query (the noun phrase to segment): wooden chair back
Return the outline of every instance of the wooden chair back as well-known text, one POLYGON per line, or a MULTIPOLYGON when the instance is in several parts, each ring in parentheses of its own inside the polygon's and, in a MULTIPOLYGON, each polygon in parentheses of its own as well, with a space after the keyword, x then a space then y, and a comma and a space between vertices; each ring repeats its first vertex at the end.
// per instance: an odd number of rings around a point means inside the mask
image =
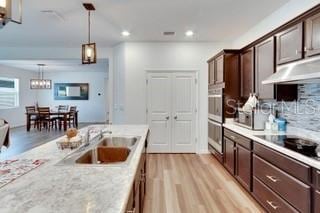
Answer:
POLYGON ((77 107, 75 106, 71 106, 70 108, 70 112, 75 113, 77 111, 77 107))
POLYGON ((38 110, 39 116, 43 118, 44 117, 50 117, 50 107, 38 107, 38 110))
POLYGON ((36 111, 36 107, 34 106, 26 106, 25 108, 27 113, 31 113, 36 111))

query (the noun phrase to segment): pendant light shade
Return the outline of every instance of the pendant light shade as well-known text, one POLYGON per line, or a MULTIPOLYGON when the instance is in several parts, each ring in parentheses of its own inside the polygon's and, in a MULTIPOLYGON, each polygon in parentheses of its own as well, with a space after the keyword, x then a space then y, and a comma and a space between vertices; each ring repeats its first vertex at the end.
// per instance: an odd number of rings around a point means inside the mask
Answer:
POLYGON ((47 65, 43 64, 38 64, 39 70, 39 75, 38 79, 31 79, 30 82, 30 88, 33 89, 51 89, 52 81, 48 79, 44 79, 43 77, 43 73, 44 67, 47 65))
POLYGON ((0 0, 0 28, 4 27, 9 21, 19 24, 23 23, 22 22, 22 0, 0 0), (15 19, 14 16, 18 16, 18 20, 15 19), (18 13, 17 15, 13 13, 18 13))
POLYGON ((90 3, 84 3, 83 5, 88 12, 88 43, 82 45, 82 64, 93 64, 97 62, 97 58, 96 43, 93 43, 89 40, 91 40, 91 11, 95 11, 95 7, 90 3))

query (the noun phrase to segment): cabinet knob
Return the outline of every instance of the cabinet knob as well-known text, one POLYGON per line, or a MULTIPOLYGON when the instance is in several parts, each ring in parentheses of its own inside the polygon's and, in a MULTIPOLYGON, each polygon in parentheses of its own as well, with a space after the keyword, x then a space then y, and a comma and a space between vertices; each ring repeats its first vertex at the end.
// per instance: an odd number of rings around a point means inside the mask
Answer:
POLYGON ((178 115, 174 116, 174 119, 177 120, 178 116, 176 116, 178 115))
POLYGON ((166 120, 169 120, 170 117, 168 116, 167 115, 166 120))
POLYGON ((270 206, 275 210, 276 210, 280 207, 276 205, 275 205, 273 201, 266 200, 268 201, 265 202, 267 202, 269 206, 270 206))

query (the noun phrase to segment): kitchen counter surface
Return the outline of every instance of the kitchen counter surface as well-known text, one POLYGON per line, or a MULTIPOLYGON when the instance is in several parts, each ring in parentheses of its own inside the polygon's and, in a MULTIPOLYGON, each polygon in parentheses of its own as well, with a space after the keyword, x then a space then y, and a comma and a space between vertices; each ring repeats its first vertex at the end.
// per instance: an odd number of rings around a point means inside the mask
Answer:
MULTIPOLYGON (((0 189, 0 201, 1 205, 0 210, 1 213, 57 213, 71 213, 69 212, 79 213, 83 212, 88 213, 94 212, 105 213, 124 213, 139 162, 148 130, 148 126, 144 125, 112 125, 111 129, 112 135, 131 136, 141 136, 131 160, 127 166, 121 167, 85 166, 64 165, 60 166, 55 165, 67 155, 71 152, 58 150, 56 143, 57 139, 17 156, 11 159, 49 159, 49 161, 39 167, 1 188, 0 189)), ((103 125, 94 125, 94 129, 104 129, 103 125)), ((80 131, 85 132, 87 128, 85 128, 80 131)))
POLYGON ((253 140, 253 141, 264 145, 277 151, 293 158, 299 161, 318 169, 320 169, 320 161, 303 155, 286 148, 280 146, 268 141, 258 137, 256 136, 261 135, 284 135, 297 136, 306 139, 312 140, 320 144, 319 140, 320 138, 320 133, 318 133, 311 131, 296 128, 292 127, 288 127, 288 128, 287 132, 280 132, 276 133, 268 131, 253 131, 237 125, 232 121, 228 120, 222 125, 226 128, 253 140))

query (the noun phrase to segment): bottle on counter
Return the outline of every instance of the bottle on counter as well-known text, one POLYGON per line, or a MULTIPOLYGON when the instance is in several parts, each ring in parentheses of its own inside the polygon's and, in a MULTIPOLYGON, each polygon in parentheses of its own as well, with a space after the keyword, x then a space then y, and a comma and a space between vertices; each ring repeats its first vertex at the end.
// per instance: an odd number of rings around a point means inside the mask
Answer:
POLYGON ((285 132, 287 129, 287 123, 286 119, 279 117, 281 118, 276 119, 276 123, 278 124, 278 131, 280 131, 285 132))

